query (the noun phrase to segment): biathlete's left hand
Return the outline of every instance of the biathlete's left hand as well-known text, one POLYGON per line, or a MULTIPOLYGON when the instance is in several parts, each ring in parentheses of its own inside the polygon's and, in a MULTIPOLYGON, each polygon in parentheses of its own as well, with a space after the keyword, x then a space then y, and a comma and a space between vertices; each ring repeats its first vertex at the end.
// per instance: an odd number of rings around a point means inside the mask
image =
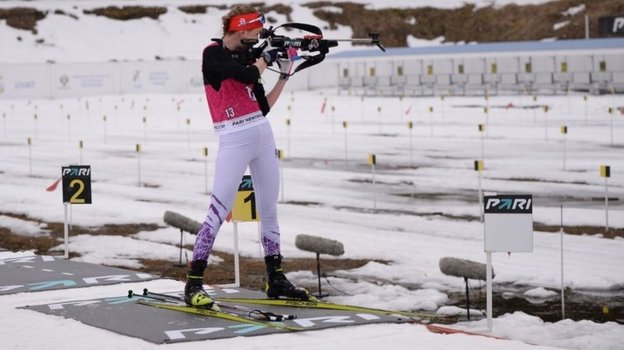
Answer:
POLYGON ((289 47, 286 51, 286 57, 277 59, 277 62, 280 69, 280 79, 287 80, 291 73, 293 65, 293 62, 299 58, 297 48, 289 47))

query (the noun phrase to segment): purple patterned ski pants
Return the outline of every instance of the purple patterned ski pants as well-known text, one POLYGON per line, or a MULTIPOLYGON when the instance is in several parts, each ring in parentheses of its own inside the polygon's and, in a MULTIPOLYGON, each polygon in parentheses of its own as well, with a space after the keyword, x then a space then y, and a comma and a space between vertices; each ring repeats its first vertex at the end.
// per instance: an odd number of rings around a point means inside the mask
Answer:
POLYGON ((260 216, 262 244, 266 256, 280 254, 280 234, 277 216, 277 202, 279 191, 279 167, 274 139, 270 124, 266 122, 249 128, 220 136, 218 153, 216 159, 213 191, 208 213, 196 238, 193 255, 193 260, 207 260, 218 232, 220 228, 231 209, 243 175, 248 166, 251 174, 254 188, 257 209, 260 216))

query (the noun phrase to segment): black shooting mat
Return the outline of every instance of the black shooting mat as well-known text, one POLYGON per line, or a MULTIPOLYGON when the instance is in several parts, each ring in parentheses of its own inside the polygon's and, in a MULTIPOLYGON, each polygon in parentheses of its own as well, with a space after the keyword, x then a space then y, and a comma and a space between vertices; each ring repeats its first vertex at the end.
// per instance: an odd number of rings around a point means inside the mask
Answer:
POLYGON ((44 291, 49 290, 75 288, 152 280, 159 277, 145 273, 94 264, 73 261, 50 256, 30 255, 0 259, 0 295, 24 292, 44 291))
MULTIPOLYGON (((120 296, 108 298, 28 306, 22 308, 76 320, 86 324, 129 336, 143 339, 156 344, 227 338, 242 336, 252 336, 294 332, 289 330, 279 329, 263 325, 249 324, 207 316, 157 308, 136 303, 137 300, 151 301, 136 294, 133 298, 128 298, 125 291, 120 291, 120 296)), ((298 317, 294 320, 286 320, 283 324, 308 330, 316 330, 337 327, 381 323, 400 323, 409 322, 408 318, 357 312, 276 306, 229 303, 223 300, 223 303, 280 314, 293 314, 298 317)), ((266 298, 265 294, 244 289, 229 289, 209 290, 218 297, 266 298)), ((240 315, 244 314, 243 310, 235 312, 240 315)), ((230 310, 222 307, 223 312, 230 310)), ((138 294, 142 291, 133 291, 138 294)))

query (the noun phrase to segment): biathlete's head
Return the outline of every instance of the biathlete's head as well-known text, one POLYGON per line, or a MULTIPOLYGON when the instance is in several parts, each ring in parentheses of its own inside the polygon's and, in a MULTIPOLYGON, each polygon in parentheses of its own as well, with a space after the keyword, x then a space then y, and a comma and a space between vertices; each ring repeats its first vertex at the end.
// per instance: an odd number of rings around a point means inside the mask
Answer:
POLYGON ((224 39, 226 42, 226 46, 231 50, 236 50, 244 47, 240 40, 247 39, 257 39, 262 29, 265 22, 265 18, 263 14, 257 11, 254 7, 247 5, 237 5, 232 8, 229 13, 222 17, 224 39))

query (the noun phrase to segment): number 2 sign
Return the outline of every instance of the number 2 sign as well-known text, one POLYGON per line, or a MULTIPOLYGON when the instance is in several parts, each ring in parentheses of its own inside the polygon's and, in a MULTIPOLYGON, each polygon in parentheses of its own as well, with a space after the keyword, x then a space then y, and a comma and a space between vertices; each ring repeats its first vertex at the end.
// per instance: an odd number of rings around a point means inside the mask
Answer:
POLYGON ((91 189, 90 166, 70 166, 68 167, 62 167, 63 202, 73 204, 92 204, 91 193, 91 189))

